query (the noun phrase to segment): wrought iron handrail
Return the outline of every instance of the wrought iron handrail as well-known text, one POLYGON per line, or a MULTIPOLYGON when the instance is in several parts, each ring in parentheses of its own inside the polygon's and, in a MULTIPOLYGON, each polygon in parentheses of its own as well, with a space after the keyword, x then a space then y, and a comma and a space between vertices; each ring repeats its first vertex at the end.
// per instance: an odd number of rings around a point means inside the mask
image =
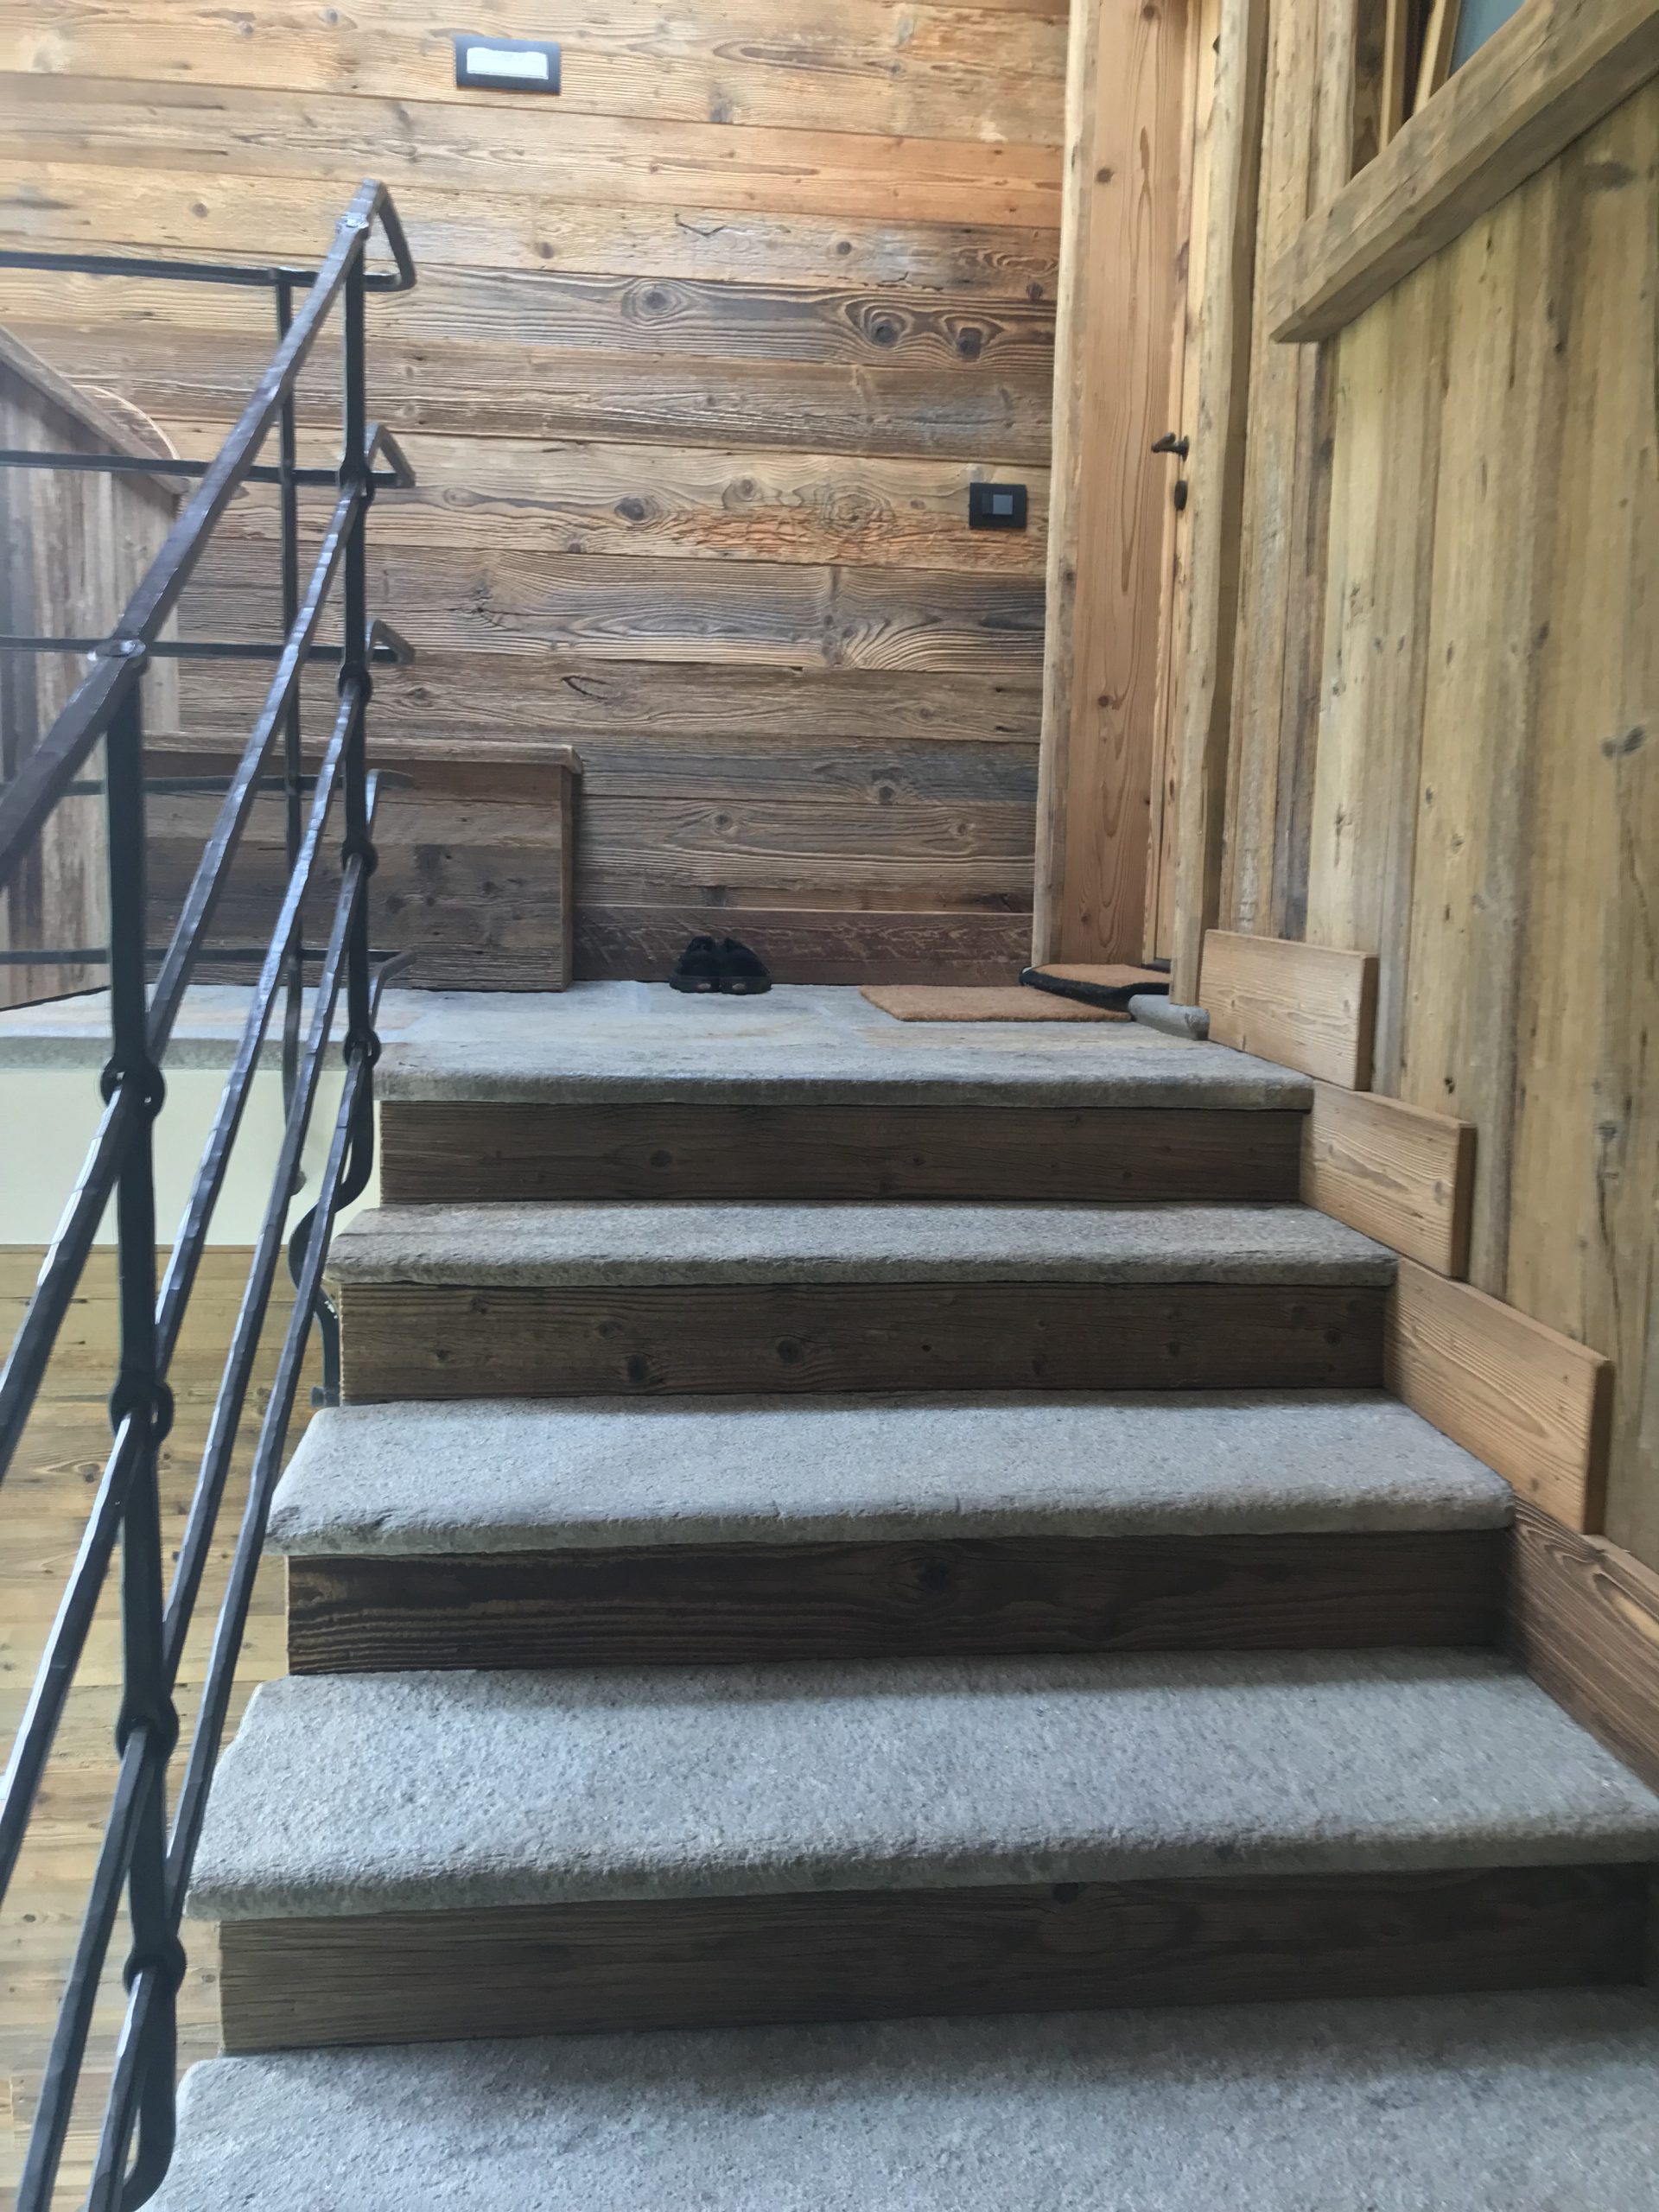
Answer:
MULTIPOLYGON (((376 1007, 391 962, 374 969, 366 911, 376 779, 366 769, 365 720, 373 660, 410 657, 403 640, 368 615, 364 524, 378 485, 414 481, 392 438, 366 418, 364 305, 368 292, 408 289, 416 270, 385 188, 365 182, 317 270, 92 255, 0 251, 0 264, 265 287, 275 296, 276 351, 217 457, 209 463, 143 461, 137 467, 200 480, 111 632, 101 639, 0 639, 0 650, 91 651, 95 664, 0 798, 0 890, 11 880, 54 808, 66 797, 100 788, 106 802, 108 950, 77 949, 77 960, 108 960, 111 1052, 103 1078, 104 1112, 0 1378, 0 1481, 11 1463, 105 1210, 114 1198, 120 1348, 111 1412, 113 1440, 11 1754, 0 1800, 0 1897, 15 1872, 50 1750, 118 1541, 124 1668, 111 1807, 59 2012, 18 2196, 19 2212, 47 2212, 56 2183, 103 1968, 124 1892, 130 1926, 126 2005, 87 2202, 97 2212, 143 2204, 158 2188, 173 2152, 181 1917, 284 1447, 337 1213, 367 1185, 372 1165, 376 1007), (192 973, 223 951, 204 943, 279 733, 289 875, 226 1080, 158 1292, 152 1132, 165 1095, 162 1065, 192 973), (156 1459, 173 1414, 168 1374, 279 994, 283 996, 284 1130, 171 1582, 166 1588, 156 1459), (154 658, 194 653, 276 659, 263 708, 229 779, 154 779, 222 790, 219 810, 160 960, 147 945, 143 671, 154 658), (166 1791, 180 1727, 173 1695, 244 1413, 341 993, 346 1007, 342 1095, 314 1205, 290 1242, 296 1295, 264 1418, 169 1834, 166 1791), (232 495, 251 480, 280 485, 283 637, 279 646, 177 643, 161 635, 232 495), (337 303, 342 329, 341 459, 335 471, 298 467, 295 390, 316 338, 337 303), (339 797, 340 882, 305 1023, 302 920, 339 797), (315 772, 302 773, 301 673, 312 660, 339 664, 332 735, 315 772), (321 482, 338 493, 308 576, 301 581, 297 490, 321 482), (342 644, 321 645, 316 633, 338 582, 342 644), (378 223, 395 269, 368 270, 367 244, 378 223), (273 468, 256 459, 274 425, 281 458, 273 468), (82 772, 101 741, 105 772, 90 785, 82 772)), ((0 464, 128 469, 133 456, 5 453, 0 464)))

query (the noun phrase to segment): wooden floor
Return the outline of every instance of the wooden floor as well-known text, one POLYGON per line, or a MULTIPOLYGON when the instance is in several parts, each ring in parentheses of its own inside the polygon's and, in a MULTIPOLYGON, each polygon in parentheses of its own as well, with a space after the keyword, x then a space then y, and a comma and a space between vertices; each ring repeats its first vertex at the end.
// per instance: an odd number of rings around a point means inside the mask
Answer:
MULTIPOLYGON (((116 1767, 111 1744, 119 1675, 118 1597, 108 1590, 73 1691, 15 1882, 0 1917, 0 2077, 6 2100, 0 2143, 0 2205, 10 2205, 31 2126, 42 2065, 105 1817, 116 1767)), ((90 1299, 77 1302, 66 1344, 0 1497, 0 1728, 10 1742, 74 1554, 108 1442, 105 1284, 94 1281, 90 1299)), ((247 1255, 229 1250, 213 1252, 198 1289, 201 1319, 174 1371, 179 1408, 162 1468, 164 1532, 169 1560, 175 1554, 247 1255)), ((79 2204, 88 2181, 123 1999, 119 1974, 126 1941, 124 1923, 112 1944, 56 2202, 79 2204)), ((240 1516, 257 1414, 251 1399, 241 1450, 228 1490, 180 1682, 179 1708, 187 1740, 232 1546, 240 1516)), ((189 1968, 180 1998, 181 2069, 218 2049, 216 1942, 187 1923, 189 1968)), ((281 1565, 260 1574, 227 1735, 256 1683, 284 1670, 281 1565)), ((0 1338, 9 1344, 37 1254, 0 1253, 0 1338)), ((296 1410, 295 1437, 309 1414, 309 1376, 296 1410)), ((262 1358, 256 1409, 264 1412, 270 1344, 262 1358)))

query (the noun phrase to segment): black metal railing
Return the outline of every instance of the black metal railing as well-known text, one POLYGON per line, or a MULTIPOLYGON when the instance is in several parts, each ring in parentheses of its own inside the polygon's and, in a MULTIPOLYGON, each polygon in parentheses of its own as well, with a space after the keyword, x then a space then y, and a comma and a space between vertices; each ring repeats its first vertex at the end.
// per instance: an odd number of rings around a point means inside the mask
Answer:
MULTIPOLYGON (((111 1044, 101 1119, 0 1379, 0 1480, 10 1465, 103 1217, 114 1200, 120 1344, 111 1412, 113 1440, 11 1754, 0 1802, 0 1896, 15 1872, 52 1744, 118 1542, 123 1656, 113 1798, 54 2028, 17 2202, 21 2212, 46 2212, 54 2194, 102 1975, 124 1894, 130 1924, 125 2008, 87 2201, 95 2212, 142 2204, 157 2188, 173 2152, 181 1910, 232 1688, 268 1513, 311 1334, 334 1216, 366 1185, 372 1169, 376 1003, 387 970, 371 954, 367 908, 375 785, 365 762, 371 663, 409 650, 368 613, 364 523, 378 484, 413 482, 395 442, 365 416, 365 296, 412 286, 416 274, 390 197, 365 182, 315 271, 71 254, 0 252, 0 265, 264 287, 274 295, 278 345, 238 421, 213 462, 4 452, 0 465, 111 468, 201 479, 111 633, 99 639, 0 639, 0 650, 92 652, 93 667, 0 797, 0 889, 10 881, 54 805, 73 792, 103 791, 107 829, 108 946, 67 949, 76 962, 108 959, 111 1044), (257 794, 275 784, 285 796, 288 877, 226 1082, 158 1291, 151 1129, 163 1105, 165 1056, 193 972, 215 952, 205 942, 257 794), (156 1462, 172 1417, 168 1373, 279 993, 283 995, 284 1130, 170 1586, 166 1586, 156 1462), (148 947, 143 677, 147 662, 168 654, 276 659, 267 697, 234 769, 168 944, 148 947), (343 1091, 314 1204, 290 1242, 296 1294, 267 1404, 169 1829, 167 1801, 179 1726, 173 1694, 245 1410, 341 992, 345 1001, 343 1091), (175 642, 162 634, 233 493, 252 480, 280 486, 283 640, 272 646, 175 642), (336 470, 297 465, 296 387, 326 320, 340 308, 342 449, 336 470), (332 731, 315 774, 302 774, 301 675, 317 659, 339 664, 332 731), (325 946, 308 952, 302 919, 338 797, 341 875, 325 946), (322 483, 337 493, 308 575, 302 576, 298 490, 322 483), (325 607, 339 582, 342 643, 318 643, 325 607), (371 270, 367 246, 378 223, 396 265, 371 270), (274 425, 280 457, 273 468, 256 458, 274 425), (281 779, 264 771, 280 734, 281 779), (102 779, 83 773, 101 741, 102 779), (316 968, 307 1016, 302 981, 316 968)), ((67 950, 33 947, 16 957, 38 965, 67 950)))

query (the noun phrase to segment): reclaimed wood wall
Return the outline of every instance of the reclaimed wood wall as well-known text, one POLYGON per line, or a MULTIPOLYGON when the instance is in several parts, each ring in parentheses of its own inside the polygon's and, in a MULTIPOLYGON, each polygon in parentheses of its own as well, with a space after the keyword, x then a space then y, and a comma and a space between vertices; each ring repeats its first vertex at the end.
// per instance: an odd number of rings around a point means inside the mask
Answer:
MULTIPOLYGON (((1243 603, 1235 664, 1222 926, 1379 954, 1376 1089, 1477 1125, 1471 1277, 1479 1287, 1610 1356, 1617 1364, 1608 1534, 1659 1565, 1659 431, 1654 368, 1659 285, 1659 80, 1650 81, 1325 344, 1274 346, 1257 326, 1250 388, 1243 603)), ((1319 35, 1343 11, 1307 0, 1273 0, 1257 280, 1309 210, 1344 180, 1329 149, 1350 94, 1319 35)))
MULTIPOLYGON (((164 479, 137 473, 116 475, 0 468, 0 633, 20 636, 101 638, 114 626, 172 523, 177 503, 164 479)), ((93 795, 61 799, 0 898, 0 950, 101 947, 107 937, 104 802, 93 795)), ((108 402, 71 388, 4 329, 0 329, 0 447, 22 451, 78 454, 163 451, 151 430, 108 402)), ((0 783, 16 775, 86 674, 83 653, 0 652, 0 783)), ((105 971, 86 963, 0 963, 0 1007, 101 986, 105 971)), ((177 663, 156 662, 146 679, 146 711, 169 723, 178 716, 177 663)), ((101 773, 101 751, 88 766, 88 779, 101 773)))
MULTIPOLYGON (((421 487, 372 517, 376 601, 417 645, 419 665, 381 685, 379 727, 453 753, 475 738, 576 744, 587 767, 580 832, 579 974, 658 974, 691 929, 746 936, 795 979, 1005 975, 1028 949, 1065 38, 1065 1, 695 0, 679 10, 614 0, 559 22, 518 0, 485 0, 454 25, 413 0, 226 10, 187 0, 51 0, 7 19, 0 233, 19 241, 314 259, 364 174, 391 184, 422 270, 415 294, 372 304, 372 405, 407 445, 421 487), (565 36, 559 98, 454 89, 449 29, 565 36), (1032 519, 1024 535, 967 531, 967 483, 976 476, 1026 482, 1032 519)), ((162 421, 184 451, 211 450, 270 348, 269 307, 255 292, 0 275, 0 310, 68 375, 114 384, 162 421)), ((188 619, 233 632, 276 594, 270 505, 248 499, 188 619)), ((257 676, 214 669, 186 683, 186 734, 212 743, 252 709, 257 676)), ((332 362, 321 359, 303 410, 320 439, 336 407, 332 362)))

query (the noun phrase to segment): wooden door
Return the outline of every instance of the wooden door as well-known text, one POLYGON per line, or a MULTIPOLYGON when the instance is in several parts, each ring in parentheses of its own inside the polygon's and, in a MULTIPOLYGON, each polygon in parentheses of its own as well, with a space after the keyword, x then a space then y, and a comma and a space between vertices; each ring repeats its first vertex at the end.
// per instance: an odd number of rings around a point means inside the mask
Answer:
POLYGON ((1176 442, 1175 450, 1154 458, 1168 472, 1164 588, 1159 615, 1158 677, 1151 782, 1149 846, 1142 954, 1148 958, 1172 958, 1174 947, 1174 841, 1178 815, 1176 783, 1189 639, 1192 506, 1188 498, 1192 444, 1198 435, 1198 381, 1205 288, 1205 264, 1221 0, 1193 0, 1186 42, 1179 249, 1166 435, 1176 442))

